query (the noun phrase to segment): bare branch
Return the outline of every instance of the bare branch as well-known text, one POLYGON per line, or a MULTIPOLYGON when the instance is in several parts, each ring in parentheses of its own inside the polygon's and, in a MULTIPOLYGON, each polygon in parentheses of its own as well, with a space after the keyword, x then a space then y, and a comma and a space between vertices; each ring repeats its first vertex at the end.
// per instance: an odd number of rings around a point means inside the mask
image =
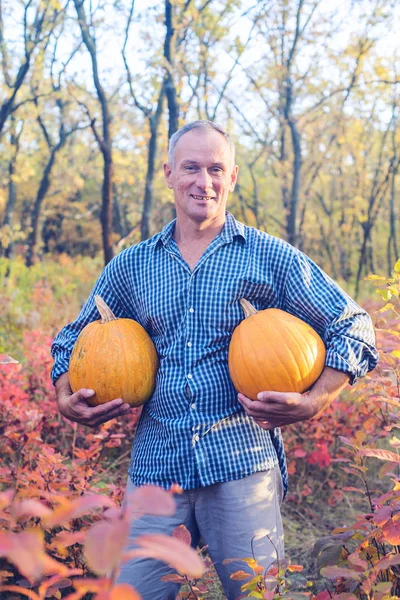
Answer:
POLYGON ((131 96, 137 108, 142 111, 147 118, 151 113, 152 109, 141 104, 138 100, 134 91, 133 86, 133 80, 130 68, 127 60, 126 53, 126 48, 129 36, 129 33, 134 11, 134 4, 135 0, 131 0, 131 4, 128 18, 126 26, 125 31, 124 43, 122 49, 122 55, 125 68, 127 75, 127 80, 129 87, 131 96))
POLYGON ((219 96, 216 103, 211 120, 214 121, 216 117, 217 112, 226 90, 232 78, 234 71, 239 63, 241 57, 244 50, 248 45, 252 38, 254 30, 257 24, 257 19, 255 19, 253 23, 249 33, 246 41, 244 44, 242 52, 238 52, 238 54, 230 70, 229 71, 224 84, 220 91, 219 96))

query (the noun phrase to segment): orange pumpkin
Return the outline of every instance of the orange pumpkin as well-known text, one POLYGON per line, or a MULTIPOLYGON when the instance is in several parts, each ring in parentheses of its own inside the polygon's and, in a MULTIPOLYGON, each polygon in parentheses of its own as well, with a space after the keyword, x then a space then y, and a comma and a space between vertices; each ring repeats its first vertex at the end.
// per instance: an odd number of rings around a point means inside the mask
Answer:
POLYGON ((82 388, 94 389, 95 395, 87 401, 92 407, 117 398, 121 398, 132 406, 139 406, 145 403, 151 396, 154 390, 159 361, 155 347, 151 339, 143 327, 134 320, 122 318, 116 318, 108 306, 99 296, 95 296, 95 302, 101 316, 101 320, 90 323, 83 329, 75 343, 70 359, 69 372, 69 379, 72 391, 75 392, 82 388))
POLYGON ((236 389, 251 399, 256 400, 258 392, 265 391, 296 392, 302 393, 309 389, 318 378, 324 368, 326 352, 322 339, 312 327, 300 319, 284 311, 274 308, 258 311, 246 300, 242 299, 240 303, 245 313, 245 320, 241 322, 233 332, 229 349, 228 362, 231 378, 236 389))

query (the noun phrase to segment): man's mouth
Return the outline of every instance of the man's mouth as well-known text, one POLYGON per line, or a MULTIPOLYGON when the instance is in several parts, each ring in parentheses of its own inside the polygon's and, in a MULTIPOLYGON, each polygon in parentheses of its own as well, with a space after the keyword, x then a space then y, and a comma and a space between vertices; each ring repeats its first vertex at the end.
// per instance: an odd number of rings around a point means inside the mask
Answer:
POLYGON ((213 198, 214 197, 206 196, 202 196, 191 194, 191 195, 195 200, 204 201, 212 200, 213 198))

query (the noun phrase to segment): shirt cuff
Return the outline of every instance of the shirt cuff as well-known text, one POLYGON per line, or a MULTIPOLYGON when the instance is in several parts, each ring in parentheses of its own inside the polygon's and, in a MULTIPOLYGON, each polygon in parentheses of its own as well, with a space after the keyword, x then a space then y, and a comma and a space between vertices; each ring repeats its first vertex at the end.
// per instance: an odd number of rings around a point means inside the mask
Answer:
POLYGON ((54 386, 56 381, 63 373, 68 372, 69 366, 70 353, 63 353, 58 355, 55 363, 51 371, 51 379, 54 386))
POLYGON ((360 364, 354 364, 350 363, 347 359, 339 355, 336 351, 332 350, 328 350, 326 356, 325 365, 334 369, 347 373, 350 377, 349 381, 350 385, 354 385, 358 379, 360 377, 364 376, 367 372, 367 366, 364 370, 360 364))

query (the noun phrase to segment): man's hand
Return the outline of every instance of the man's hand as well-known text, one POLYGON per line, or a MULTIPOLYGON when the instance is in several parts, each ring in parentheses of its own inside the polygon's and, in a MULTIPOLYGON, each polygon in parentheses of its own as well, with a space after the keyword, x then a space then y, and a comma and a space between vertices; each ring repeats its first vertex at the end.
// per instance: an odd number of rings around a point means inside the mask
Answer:
POLYGON ((349 374, 329 367, 325 367, 320 377, 307 393, 302 394, 290 392, 289 393, 265 391, 258 393, 258 399, 254 401, 239 393, 238 400, 248 415, 254 418, 258 425, 267 430, 297 422, 307 420, 321 413, 339 394, 349 382, 349 374))
POLYGON ((132 408, 127 404, 119 398, 92 408, 88 403, 87 399, 94 395, 95 391, 83 388, 73 394, 70 387, 67 373, 65 373, 56 381, 57 401, 59 411, 63 416, 72 421, 91 427, 95 427, 114 418, 128 414, 132 408))
POLYGON ((258 400, 254 401, 239 393, 238 400, 248 415, 254 418, 258 425, 267 430, 312 418, 317 412, 310 399, 309 394, 270 392, 265 391, 258 394, 258 400))

